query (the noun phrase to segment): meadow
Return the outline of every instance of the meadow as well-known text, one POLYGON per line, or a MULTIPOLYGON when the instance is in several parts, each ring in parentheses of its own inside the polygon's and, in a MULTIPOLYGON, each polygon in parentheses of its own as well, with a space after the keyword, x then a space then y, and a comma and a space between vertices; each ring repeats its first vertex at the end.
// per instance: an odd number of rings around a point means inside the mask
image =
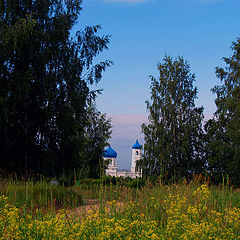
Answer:
POLYGON ((240 191, 229 185, 223 184, 217 186, 211 185, 199 176, 192 181, 179 184, 164 185, 159 182, 153 185, 148 182, 142 187, 135 188, 119 184, 114 185, 110 184, 106 185, 100 182, 99 186, 89 184, 69 187, 59 186, 51 186, 45 182, 1 182, 0 187, 2 195, 0 199, 0 239, 130 239, 229 239, 240 239, 240 191), (90 206, 86 205, 86 199, 98 197, 94 205, 90 206))

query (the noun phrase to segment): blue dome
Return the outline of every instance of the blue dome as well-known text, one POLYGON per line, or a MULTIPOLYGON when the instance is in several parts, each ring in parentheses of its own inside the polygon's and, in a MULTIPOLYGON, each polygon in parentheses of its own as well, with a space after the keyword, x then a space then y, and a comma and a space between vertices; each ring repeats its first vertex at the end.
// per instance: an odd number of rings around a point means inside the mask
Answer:
POLYGON ((138 138, 135 143, 132 147, 132 149, 141 149, 143 147, 139 144, 138 140, 138 138))
POLYGON ((116 158, 117 156, 117 152, 112 149, 110 145, 109 145, 108 149, 104 150, 103 155, 104 158, 116 158))

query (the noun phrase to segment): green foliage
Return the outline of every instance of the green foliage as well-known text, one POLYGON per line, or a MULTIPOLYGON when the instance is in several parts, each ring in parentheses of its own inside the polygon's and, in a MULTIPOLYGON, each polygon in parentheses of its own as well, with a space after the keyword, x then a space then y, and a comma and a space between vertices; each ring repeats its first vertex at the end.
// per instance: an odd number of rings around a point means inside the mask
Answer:
POLYGON ((137 178, 133 179, 129 177, 126 178, 122 177, 108 176, 104 176, 103 179, 102 183, 101 183, 100 179, 93 179, 91 178, 79 180, 77 185, 83 187, 85 186, 90 187, 100 186, 100 184, 102 184, 105 186, 114 186, 118 185, 119 186, 123 186, 133 188, 140 188, 144 186, 145 184, 145 180, 142 178, 137 178))
POLYGON ((77 21, 81 10, 81 0, 72 0, 8 1, 0 0, 0 93, 0 168, 13 171, 31 171, 42 173, 47 176, 73 176, 74 168, 77 175, 96 176, 99 169, 98 165, 105 144, 110 135, 110 121, 94 107, 94 100, 100 90, 91 91, 91 85, 99 82, 105 69, 112 64, 109 60, 94 65, 93 61, 102 51, 106 49, 109 42, 109 36, 97 36, 100 26, 87 27, 77 32, 74 38, 70 37, 70 32, 77 21), (89 171, 83 172, 82 168, 89 171))
POLYGON ((209 164, 209 169, 216 181, 218 181, 222 176, 229 176, 232 181, 235 185, 240 186, 240 174, 239 176, 240 167, 240 93, 240 39, 236 39, 238 40, 232 44, 233 55, 229 58, 223 58, 226 64, 226 68, 216 68, 216 74, 223 84, 212 89, 213 93, 216 93, 217 97, 215 101, 217 109, 214 119, 210 119, 205 126, 205 129, 207 133, 206 137, 207 147, 207 156, 209 164))
POLYGON ((123 186, 131 188, 140 188, 144 186, 145 184, 145 180, 142 178, 134 178, 134 179, 129 177, 123 178, 125 177, 106 176, 104 177, 104 181, 103 183, 108 186, 110 185, 114 185, 123 186))
MULTIPOLYGON (((148 185, 136 191, 137 193, 126 191, 129 189, 124 189, 125 196, 118 201, 114 200, 109 201, 104 197, 103 205, 93 206, 90 211, 83 207, 68 211, 62 210, 52 214, 38 209, 30 213, 26 209, 17 207, 5 196, 0 196, 0 234, 3 239, 92 239, 100 240, 105 239, 167 239, 171 240, 182 239, 197 239, 201 240, 210 239, 239 239, 240 229, 240 192, 233 190, 229 185, 209 186, 206 184, 200 184, 202 179, 198 178, 188 184, 184 183, 180 184, 171 184, 167 186, 160 183, 153 186, 148 185)), ((114 190, 121 194, 123 188, 107 188, 106 191, 114 190)))
POLYGON ((202 172, 204 168, 203 155, 202 157, 203 139, 202 123, 203 117, 203 108, 195 107, 195 100, 197 97, 197 88, 192 86, 195 79, 195 75, 191 73, 189 64, 181 57, 174 60, 171 57, 165 56, 162 63, 158 63, 159 78, 151 77, 151 100, 146 102, 149 113, 149 124, 142 124, 142 130, 145 138, 144 155, 138 165, 142 167, 144 176, 161 176, 162 180, 169 181, 171 178, 175 180, 179 178, 186 177, 193 174, 202 172))
POLYGON ((36 182, 30 181, 25 182, 21 181, 6 180, 1 182, 0 187, 0 192, 8 197, 10 201, 14 202, 18 206, 23 206, 27 208, 32 209, 38 207, 45 208, 50 207, 54 210, 60 208, 67 208, 71 207, 78 206, 82 203, 82 198, 80 193, 75 192, 72 188, 68 187, 68 188, 61 185, 55 185, 53 186, 48 183, 44 181, 40 182, 36 182))
POLYGON ((101 180, 99 179, 88 178, 86 179, 79 180, 79 181, 78 185, 81 186, 86 186, 90 187, 95 186, 100 186, 101 182, 101 180))

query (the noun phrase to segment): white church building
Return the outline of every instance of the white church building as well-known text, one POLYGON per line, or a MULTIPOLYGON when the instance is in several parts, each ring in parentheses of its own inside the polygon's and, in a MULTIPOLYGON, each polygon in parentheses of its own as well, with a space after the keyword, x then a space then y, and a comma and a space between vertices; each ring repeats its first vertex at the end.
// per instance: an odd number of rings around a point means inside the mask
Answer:
POLYGON ((103 153, 103 159, 106 160, 110 161, 110 162, 106 170, 106 175, 118 177, 122 176, 123 177, 128 177, 135 178, 140 177, 142 176, 141 172, 137 171, 136 172, 135 166, 136 168, 136 163, 139 159, 140 161, 141 154, 141 150, 142 146, 139 143, 137 139, 135 143, 132 147, 132 154, 131 165, 131 169, 127 171, 120 171, 118 170, 116 160, 117 156, 117 152, 112 149, 110 145, 109 146, 103 153))

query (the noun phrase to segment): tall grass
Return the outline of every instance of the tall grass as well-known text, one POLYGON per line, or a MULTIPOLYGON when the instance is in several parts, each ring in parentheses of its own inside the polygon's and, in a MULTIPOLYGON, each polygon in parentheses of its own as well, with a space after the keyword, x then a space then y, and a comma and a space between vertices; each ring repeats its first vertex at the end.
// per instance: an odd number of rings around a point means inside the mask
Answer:
MULTIPOLYGON (((50 215, 37 211, 36 214, 30 215, 20 207, 16 207, 18 199, 14 200, 15 204, 9 204, 10 198, 14 199, 15 195, 13 193, 20 184, 19 193, 24 185, 24 190, 21 198, 23 202, 27 202, 29 198, 34 196, 34 188, 37 188, 36 192, 40 193, 42 188, 41 198, 43 202, 48 200, 43 200, 44 193, 50 194, 46 187, 56 188, 61 186, 50 186, 45 183, 23 183, 15 182, 9 183, 5 186, 9 199, 0 196, 0 234, 5 239, 103 239, 190 239, 194 240, 217 239, 240 239, 240 192, 228 185, 223 184, 216 186, 209 186, 208 180, 197 177, 190 183, 184 182, 177 184, 163 185, 160 181, 152 186, 150 182, 146 182, 145 186, 138 188, 130 188, 120 184, 104 184, 102 179, 101 184, 93 187, 92 191, 98 191, 99 201, 98 207, 83 214, 76 216, 69 212, 62 210, 50 215)), ((81 194, 81 190, 85 187, 80 185, 70 188, 76 195, 81 194)), ((71 209, 75 207, 74 202, 73 205, 69 201, 71 209)), ((57 197, 57 193, 51 192, 57 197)), ((90 185, 88 191, 91 191, 90 185)), ((39 199, 39 195, 35 198, 39 199)))
POLYGON ((42 208, 40 207, 46 208, 49 210, 53 210, 61 208, 70 208, 78 206, 82 203, 82 198, 80 193, 76 192, 73 188, 55 185, 51 185, 44 181, 37 182, 29 181, 17 181, 8 179, 0 182, 0 193, 8 197, 9 201, 13 202, 18 207, 24 206, 24 207, 32 209, 33 208, 42 208))

